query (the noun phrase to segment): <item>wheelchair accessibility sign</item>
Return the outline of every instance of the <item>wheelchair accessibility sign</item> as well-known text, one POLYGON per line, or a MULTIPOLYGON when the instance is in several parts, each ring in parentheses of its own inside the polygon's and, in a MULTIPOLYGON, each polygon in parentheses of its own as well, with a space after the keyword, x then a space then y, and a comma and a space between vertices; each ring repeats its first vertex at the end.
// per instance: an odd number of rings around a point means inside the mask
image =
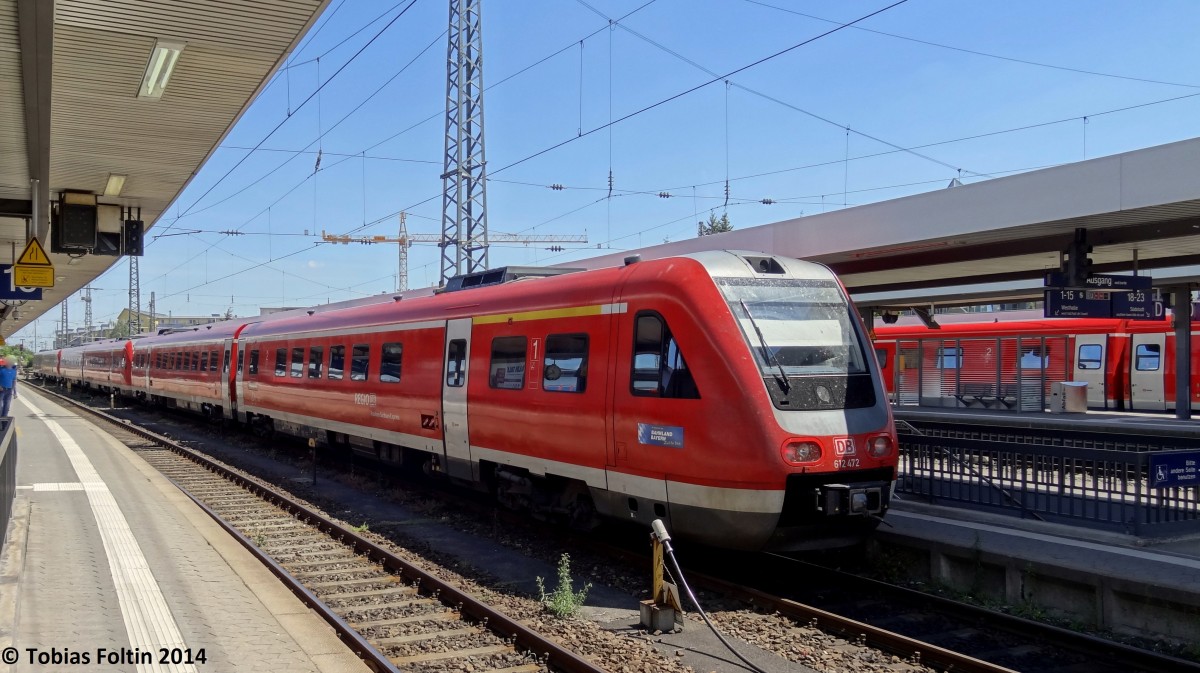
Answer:
POLYGON ((1200 484, 1200 452, 1177 452, 1156 454, 1150 457, 1150 486, 1154 488, 1195 486, 1200 484))

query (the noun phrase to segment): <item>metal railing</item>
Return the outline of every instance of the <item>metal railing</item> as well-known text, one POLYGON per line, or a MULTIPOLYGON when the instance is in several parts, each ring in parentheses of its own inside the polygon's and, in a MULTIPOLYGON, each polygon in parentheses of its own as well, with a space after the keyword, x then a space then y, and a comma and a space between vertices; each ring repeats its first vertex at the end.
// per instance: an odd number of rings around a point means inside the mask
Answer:
POLYGON ((6 541, 7 531, 13 508, 13 502, 16 494, 17 446, 14 420, 9 417, 0 417, 0 549, 6 541))
POLYGON ((1064 441, 1033 436, 1013 437, 984 428, 952 430, 941 428, 919 430, 904 423, 899 428, 901 453, 897 493, 910 498, 1141 536, 1161 536, 1200 532, 1200 495, 1196 486, 1154 486, 1150 465, 1155 458, 1197 453, 1177 438, 1129 437, 1130 442, 1086 438, 1064 441))

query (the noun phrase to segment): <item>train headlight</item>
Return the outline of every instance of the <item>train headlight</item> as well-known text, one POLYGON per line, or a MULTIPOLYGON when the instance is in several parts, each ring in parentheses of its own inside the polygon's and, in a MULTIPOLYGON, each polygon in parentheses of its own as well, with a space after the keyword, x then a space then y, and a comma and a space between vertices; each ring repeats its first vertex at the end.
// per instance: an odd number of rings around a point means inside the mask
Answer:
POLYGON ((889 435, 881 435, 875 437, 869 442, 868 447, 869 454, 873 457, 877 458, 881 458, 890 454, 894 445, 889 435))
POLYGON ((787 442, 782 448, 781 453, 782 457, 787 464, 796 465, 811 463, 820 460, 822 453, 820 445, 816 442, 811 440, 795 440, 787 442))

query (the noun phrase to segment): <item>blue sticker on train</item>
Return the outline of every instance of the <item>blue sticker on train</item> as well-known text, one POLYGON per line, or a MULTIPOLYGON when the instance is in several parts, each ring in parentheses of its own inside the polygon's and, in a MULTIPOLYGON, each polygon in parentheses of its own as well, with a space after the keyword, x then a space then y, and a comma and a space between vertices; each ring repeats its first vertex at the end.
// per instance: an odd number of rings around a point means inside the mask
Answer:
POLYGON ((1152 488, 1200 486, 1200 452, 1165 453, 1150 455, 1150 484, 1152 488))
POLYGON ((684 428, 676 426, 663 426, 638 423, 638 440, 641 445, 655 445, 679 448, 684 447, 684 428))

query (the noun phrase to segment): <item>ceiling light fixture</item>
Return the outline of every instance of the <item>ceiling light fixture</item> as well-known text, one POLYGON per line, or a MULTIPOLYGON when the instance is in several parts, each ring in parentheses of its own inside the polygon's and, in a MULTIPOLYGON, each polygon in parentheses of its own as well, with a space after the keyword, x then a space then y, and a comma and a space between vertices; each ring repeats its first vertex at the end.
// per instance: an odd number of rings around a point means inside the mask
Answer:
POLYGON ((107 197, 114 197, 119 196, 123 188, 126 179, 126 175, 113 174, 109 174, 103 195, 107 197))
POLYGON ((181 42, 173 42, 158 40, 151 53, 138 94, 138 98, 155 99, 161 98, 177 61, 186 43, 181 42))

